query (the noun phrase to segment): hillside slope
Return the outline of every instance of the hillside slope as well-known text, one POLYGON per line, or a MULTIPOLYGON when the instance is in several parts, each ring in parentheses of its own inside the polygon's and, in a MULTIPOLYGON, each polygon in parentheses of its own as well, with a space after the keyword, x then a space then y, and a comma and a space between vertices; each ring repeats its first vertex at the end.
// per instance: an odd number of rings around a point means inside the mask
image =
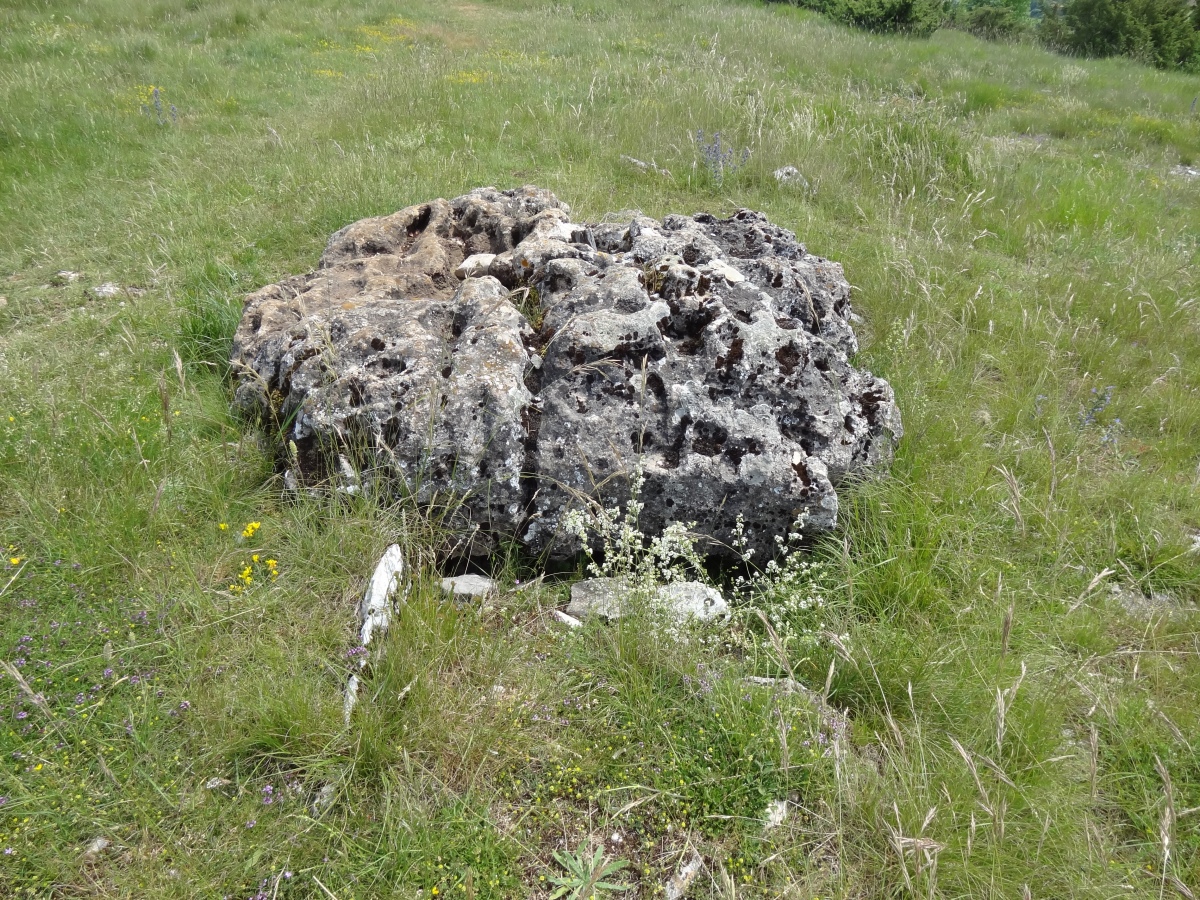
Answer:
POLYGON ((0 8, 0 538, 0 716, 0 895, 19 897, 546 897, 566 870, 551 854, 581 849, 632 863, 611 878, 650 898, 695 848, 705 860, 690 897, 1156 897, 1200 891, 1200 306, 1196 289, 1200 226, 1200 77, 1157 72, 1120 60, 1090 62, 942 31, 925 41, 852 32, 783 5, 727 2, 405 2, 93 0, 54 4, 29 1, 0 8), (566 601, 568 577, 546 578, 515 552, 494 561, 502 595, 479 609, 441 603, 434 587, 447 544, 435 517, 399 503, 285 498, 266 444, 229 410, 228 347, 246 291, 314 266, 329 234, 349 222, 483 185, 549 187, 584 221, 634 207, 650 215, 756 208, 846 269, 860 321, 857 363, 893 384, 907 431, 889 477, 844 487, 842 529, 740 606, 733 627, 679 641, 640 621, 561 632, 546 613, 566 601), (398 540, 416 580, 348 728, 339 693, 355 659, 354 608, 380 551, 398 540), (828 699, 838 716, 797 695, 743 680, 789 674, 828 699), (717 133, 742 166, 721 170, 704 151, 717 133), (790 801, 784 824, 763 830, 769 802, 790 801), (795 165, 805 180, 781 185, 771 173, 795 165))

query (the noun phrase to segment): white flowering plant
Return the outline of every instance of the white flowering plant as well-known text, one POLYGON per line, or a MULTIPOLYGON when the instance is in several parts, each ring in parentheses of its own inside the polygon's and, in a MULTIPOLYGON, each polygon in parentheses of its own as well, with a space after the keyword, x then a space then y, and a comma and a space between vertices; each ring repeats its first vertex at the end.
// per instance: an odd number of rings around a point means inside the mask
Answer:
MULTIPOLYGON (((744 520, 739 516, 736 522, 731 546, 743 563, 745 572, 734 577, 731 584, 733 605, 741 627, 735 630, 734 641, 748 649, 752 644, 775 643, 762 633, 764 623, 772 629, 782 649, 792 658, 793 651, 801 654, 816 647, 832 629, 829 620, 828 598, 836 588, 832 573, 826 564, 809 558, 801 545, 805 518, 802 512, 785 535, 775 535, 776 553, 760 568, 753 562, 754 548, 748 546, 744 520)), ((837 635, 843 645, 849 641, 849 635, 837 635)))
POLYGON ((587 572, 594 578, 621 578, 633 582, 636 589, 648 590, 658 585, 691 579, 707 581, 702 558, 696 548, 698 537, 694 531, 696 523, 669 523, 659 536, 648 538, 639 528, 639 518, 644 505, 640 499, 645 479, 640 465, 632 474, 630 481, 630 498, 623 508, 618 505, 607 506, 592 500, 584 507, 571 510, 563 517, 563 526, 566 532, 580 541, 587 560, 587 572))
MULTIPOLYGON (((744 520, 739 515, 730 546, 741 564, 739 573, 722 585, 734 611, 733 628, 709 639, 738 651, 769 647, 774 655, 780 648, 794 661, 834 633, 827 600, 837 588, 828 565, 812 560, 801 544, 805 519, 802 513, 785 535, 777 535, 774 556, 759 567, 747 534, 744 520)), ((697 547, 702 538, 695 523, 669 523, 658 536, 649 537, 640 529, 639 518, 644 505, 640 500, 646 477, 639 466, 630 478, 630 497, 627 504, 606 506, 595 499, 569 512, 562 518, 565 531, 580 542, 587 560, 586 569, 590 577, 626 579, 634 592, 647 596, 658 585, 694 579, 716 588, 697 547)), ((848 644, 849 635, 838 634, 839 643, 848 644)))

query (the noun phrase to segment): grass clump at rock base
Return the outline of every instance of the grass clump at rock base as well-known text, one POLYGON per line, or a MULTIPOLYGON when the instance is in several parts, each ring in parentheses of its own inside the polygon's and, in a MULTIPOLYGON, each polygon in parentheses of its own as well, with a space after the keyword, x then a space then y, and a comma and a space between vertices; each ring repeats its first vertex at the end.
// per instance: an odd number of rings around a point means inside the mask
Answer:
POLYGON ((1183 897, 1200 887, 1197 617, 1200 515, 1200 310, 1196 299, 1200 126, 1191 109, 1200 80, 1116 60, 1090 62, 940 31, 926 41, 853 32, 782 4, 462 3, 183 3, 106 0, 1 10, 0 142, 0 660, 0 894, 16 897, 548 897, 565 871, 554 852, 620 861, 632 895, 653 897, 695 849, 703 859, 691 896, 1183 897), (729 630, 700 630, 683 642, 640 620, 561 632, 546 614, 566 601, 565 581, 498 560, 502 594, 482 607, 456 608, 435 594, 445 537, 418 509, 351 498, 287 500, 263 439, 229 413, 228 343, 244 291, 313 266, 328 235, 350 221, 486 184, 550 187, 583 219, 630 207, 653 214, 757 208, 847 269, 858 314, 859 361, 895 386, 907 432, 889 477, 843 485, 841 530, 816 546, 801 590, 757 599, 780 645, 747 605, 729 630), (401 543, 415 580, 347 728, 340 693, 356 660, 355 607, 381 549, 401 543), (792 676, 850 719, 836 740, 812 695, 744 679, 792 676), (693 136, 718 133, 744 164, 713 176, 693 136), (805 180, 781 185, 771 173, 788 164, 805 180), (773 802, 788 801, 783 823, 765 828, 773 802))

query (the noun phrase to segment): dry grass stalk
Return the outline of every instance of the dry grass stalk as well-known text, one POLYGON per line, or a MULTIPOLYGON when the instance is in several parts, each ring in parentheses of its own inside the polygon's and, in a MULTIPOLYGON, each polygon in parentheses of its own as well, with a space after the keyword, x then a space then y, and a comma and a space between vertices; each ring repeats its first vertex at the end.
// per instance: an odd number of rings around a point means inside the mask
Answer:
POLYGON ((1098 729, 1094 723, 1089 723, 1089 765, 1090 797, 1094 801, 1097 795, 1097 788, 1099 745, 1099 740, 1098 729))
POLYGON ((906 887, 910 893, 915 893, 914 879, 925 876, 927 894, 931 899, 936 893, 937 871, 938 856, 945 845, 930 838, 924 837, 923 833, 936 815, 937 808, 933 807, 928 812, 916 836, 907 836, 903 834, 898 805, 893 801, 893 811, 896 818, 896 827, 885 821, 891 844, 900 859, 902 873, 906 887), (914 871, 910 874, 908 861, 911 857, 914 863, 914 871))
POLYGON ((1008 609, 1003 620, 1002 633, 1001 658, 1003 659, 1007 654, 1012 627, 1014 619, 1015 607, 1015 601, 1008 609))
POLYGON ((24 678, 17 667, 8 661, 0 661, 0 666, 16 683, 19 689, 38 709, 46 718, 50 725, 59 730, 60 724, 49 707, 44 697, 33 689, 24 678))
POLYGON ((1025 521, 1021 510, 1022 496, 1019 484, 1013 473, 1004 465, 992 467, 1003 476, 1009 495, 1008 502, 1001 504, 1012 513, 1017 523, 1019 529, 1023 534, 1026 529, 1025 521))
POLYGON ((1162 869, 1164 884, 1170 864, 1174 825, 1176 820, 1176 810, 1173 786, 1169 771, 1159 757, 1155 754, 1155 768, 1163 782, 1165 803, 1160 821, 1159 834, 1162 851, 1162 869))

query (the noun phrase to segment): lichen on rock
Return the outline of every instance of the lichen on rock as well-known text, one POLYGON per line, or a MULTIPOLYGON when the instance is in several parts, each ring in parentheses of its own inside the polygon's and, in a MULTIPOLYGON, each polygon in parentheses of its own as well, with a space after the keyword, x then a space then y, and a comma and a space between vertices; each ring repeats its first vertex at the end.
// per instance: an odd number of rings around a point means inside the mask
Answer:
POLYGON ((596 224, 572 223, 569 208, 546 190, 528 187, 508 192, 484 187, 451 201, 437 200, 355 223, 333 234, 317 271, 263 288, 248 297, 233 345, 237 405, 249 415, 284 423, 306 480, 321 478, 327 459, 348 452, 374 478, 423 502, 456 497, 459 524, 486 538, 517 537, 533 550, 564 554, 575 549, 561 537, 564 512, 587 497, 609 505, 629 500, 630 476, 636 468, 643 477, 641 528, 651 535, 672 521, 691 522, 714 540, 709 551, 724 553, 741 516, 751 545, 764 551, 801 516, 808 530, 831 529, 837 520, 836 484, 848 474, 887 462, 902 431, 891 386, 849 363, 858 346, 851 326, 850 290, 840 265, 814 255, 762 214, 742 209, 726 220, 703 214, 596 224))

